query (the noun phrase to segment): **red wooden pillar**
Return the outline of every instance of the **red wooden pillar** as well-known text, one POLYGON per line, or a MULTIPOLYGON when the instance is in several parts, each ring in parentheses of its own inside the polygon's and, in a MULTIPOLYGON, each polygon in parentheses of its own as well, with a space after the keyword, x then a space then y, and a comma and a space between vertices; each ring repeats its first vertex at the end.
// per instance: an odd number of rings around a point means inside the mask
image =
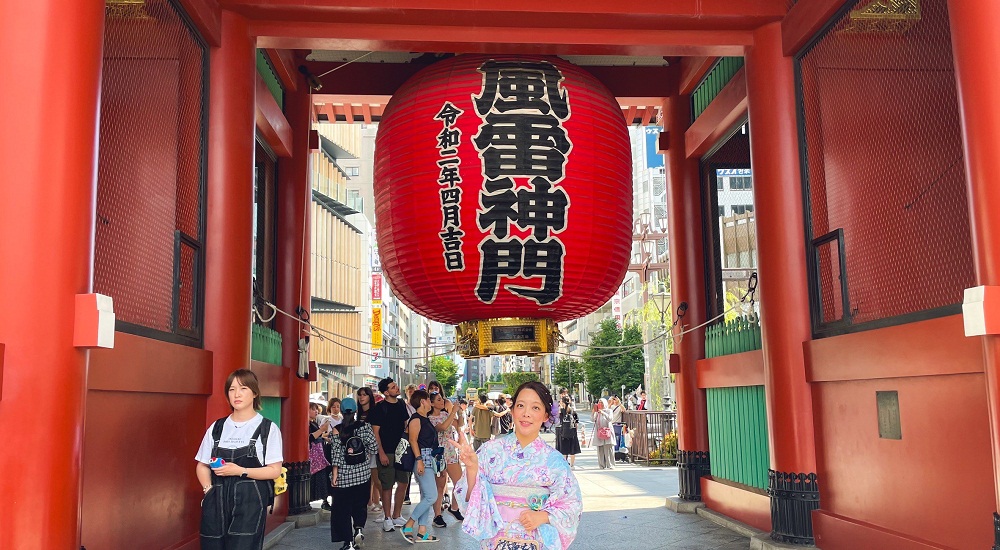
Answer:
POLYGON ((255 124, 255 43, 249 32, 248 22, 243 16, 223 10, 221 17, 221 47, 212 50, 210 60, 210 101, 209 124, 204 340, 206 349, 213 352, 213 393, 207 406, 207 420, 212 421, 230 412, 223 386, 229 372, 249 366, 250 350, 252 252, 253 167, 255 124))
MULTIPOLYGON (((677 326, 683 331, 707 321, 702 219, 703 215, 698 159, 687 159, 685 149, 685 132, 690 124, 690 95, 674 95, 664 101, 663 109, 668 137, 666 164, 671 303, 676 312, 683 302, 687 304, 686 311, 677 326)), ((701 500, 700 476, 709 473, 707 407, 705 391, 697 386, 696 360, 704 358, 704 327, 683 335, 679 343, 675 342, 675 349, 680 358, 680 371, 676 383, 678 422, 678 452, 679 496, 686 500, 701 500)))
MULTIPOLYGON (((960 107, 964 133, 965 161, 968 178, 968 195, 977 284, 990 287, 1000 287, 1000 190, 995 179, 1000 167, 1000 156, 995 152, 1000 143, 1000 105, 996 100, 996 90, 1000 89, 1000 76, 989 66, 1000 52, 1000 35, 996 33, 995 22, 1000 15, 1000 3, 990 0, 949 0, 948 5, 960 107)), ((982 336, 990 420, 997 510, 1000 510, 1000 372, 1000 335, 994 333, 982 336)), ((1000 515, 994 512, 995 549, 1000 548, 1000 515)), ((1000 314, 1000 309, 994 304, 985 311, 987 319, 996 319, 1000 314)))
MULTIPOLYGON (((310 97, 303 81, 298 91, 285 93, 285 113, 292 130, 293 157, 282 159, 278 176, 278 234, 277 239, 278 271, 277 306, 294 315, 299 307, 309 310, 311 301, 310 280, 311 189, 309 169, 310 97)), ((282 403, 282 434, 285 445, 284 454, 286 462, 296 462, 308 460, 308 380, 297 377, 299 360, 298 340, 308 332, 301 324, 290 318, 279 315, 276 320, 278 329, 283 337, 282 364, 288 368, 289 384, 289 396, 282 403)))
POLYGON ((3 61, 3 90, 0 113, 5 128, 0 133, 0 162, 4 168, 0 206, 0 303, 0 353, 5 354, 0 363, 0 440, 9 447, 0 456, 0 468, 6 473, 0 497, 0 547, 23 550, 80 547, 81 468, 88 351, 74 347, 75 296, 92 292, 97 143, 104 18, 104 2, 36 0, 5 4, 0 22, 0 50, 11 53, 3 61))
POLYGON ((811 510, 817 508, 819 494, 815 479, 816 459, 811 391, 805 375, 803 343, 812 338, 804 237, 803 206, 797 134, 793 63, 782 51, 780 23, 773 23, 755 31, 754 45, 746 51, 746 68, 758 253, 758 267, 761 295, 761 319, 770 457, 769 490, 772 502, 772 538, 785 542, 813 543, 811 510), (791 498, 793 493, 808 495, 805 499, 791 498))

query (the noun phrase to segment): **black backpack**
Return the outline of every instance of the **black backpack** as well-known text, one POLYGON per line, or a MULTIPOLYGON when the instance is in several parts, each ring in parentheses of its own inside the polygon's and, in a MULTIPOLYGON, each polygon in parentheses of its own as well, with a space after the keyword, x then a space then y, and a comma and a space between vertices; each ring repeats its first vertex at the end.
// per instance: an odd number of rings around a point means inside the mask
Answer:
POLYGON ((368 457, 363 439, 354 432, 348 437, 344 443, 345 450, 344 451, 346 465, 356 465, 368 462, 368 457))

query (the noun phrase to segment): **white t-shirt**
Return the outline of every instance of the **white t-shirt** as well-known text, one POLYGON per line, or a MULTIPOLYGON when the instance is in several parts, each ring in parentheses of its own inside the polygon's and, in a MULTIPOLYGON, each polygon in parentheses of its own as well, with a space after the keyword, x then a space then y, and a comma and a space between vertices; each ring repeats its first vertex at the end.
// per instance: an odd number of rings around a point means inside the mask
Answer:
MULTIPOLYGON (((247 446, 251 438, 264 417, 258 413, 255 417, 238 427, 229 416, 224 422, 219 444, 220 448, 234 449, 247 446)), ((256 441, 256 451, 258 459, 265 460, 267 464, 278 462, 283 462, 283 446, 281 434, 277 425, 272 423, 270 432, 268 435, 266 455, 264 452, 262 443, 263 435, 256 441)), ((214 442, 212 435, 214 421, 207 429, 195 458, 198 461, 208 465, 212 460, 212 450, 214 442)))

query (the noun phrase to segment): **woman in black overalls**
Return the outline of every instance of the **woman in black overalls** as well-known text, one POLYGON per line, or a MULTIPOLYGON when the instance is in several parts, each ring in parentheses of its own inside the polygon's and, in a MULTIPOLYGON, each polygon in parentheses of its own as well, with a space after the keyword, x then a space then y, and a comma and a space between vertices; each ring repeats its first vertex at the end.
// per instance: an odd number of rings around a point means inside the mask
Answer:
POLYGON ((256 375, 252 371, 241 369, 231 373, 226 382, 226 389, 233 414, 214 422, 207 430, 196 458, 198 462, 196 473, 203 490, 201 529, 201 549, 206 550, 261 550, 263 543, 267 507, 273 503, 273 480, 279 477, 283 458, 280 432, 277 426, 257 413, 261 409, 259 385, 256 375), (215 457, 223 459, 225 464, 218 467, 209 467, 215 457))

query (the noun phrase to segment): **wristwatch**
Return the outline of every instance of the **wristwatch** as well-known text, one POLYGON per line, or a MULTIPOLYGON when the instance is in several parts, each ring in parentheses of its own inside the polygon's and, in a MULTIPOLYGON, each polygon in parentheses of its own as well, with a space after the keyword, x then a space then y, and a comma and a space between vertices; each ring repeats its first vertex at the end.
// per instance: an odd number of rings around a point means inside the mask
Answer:
POLYGON ((248 472, 246 468, 244 468, 244 470, 240 477, 245 480, 248 476, 248 472))

